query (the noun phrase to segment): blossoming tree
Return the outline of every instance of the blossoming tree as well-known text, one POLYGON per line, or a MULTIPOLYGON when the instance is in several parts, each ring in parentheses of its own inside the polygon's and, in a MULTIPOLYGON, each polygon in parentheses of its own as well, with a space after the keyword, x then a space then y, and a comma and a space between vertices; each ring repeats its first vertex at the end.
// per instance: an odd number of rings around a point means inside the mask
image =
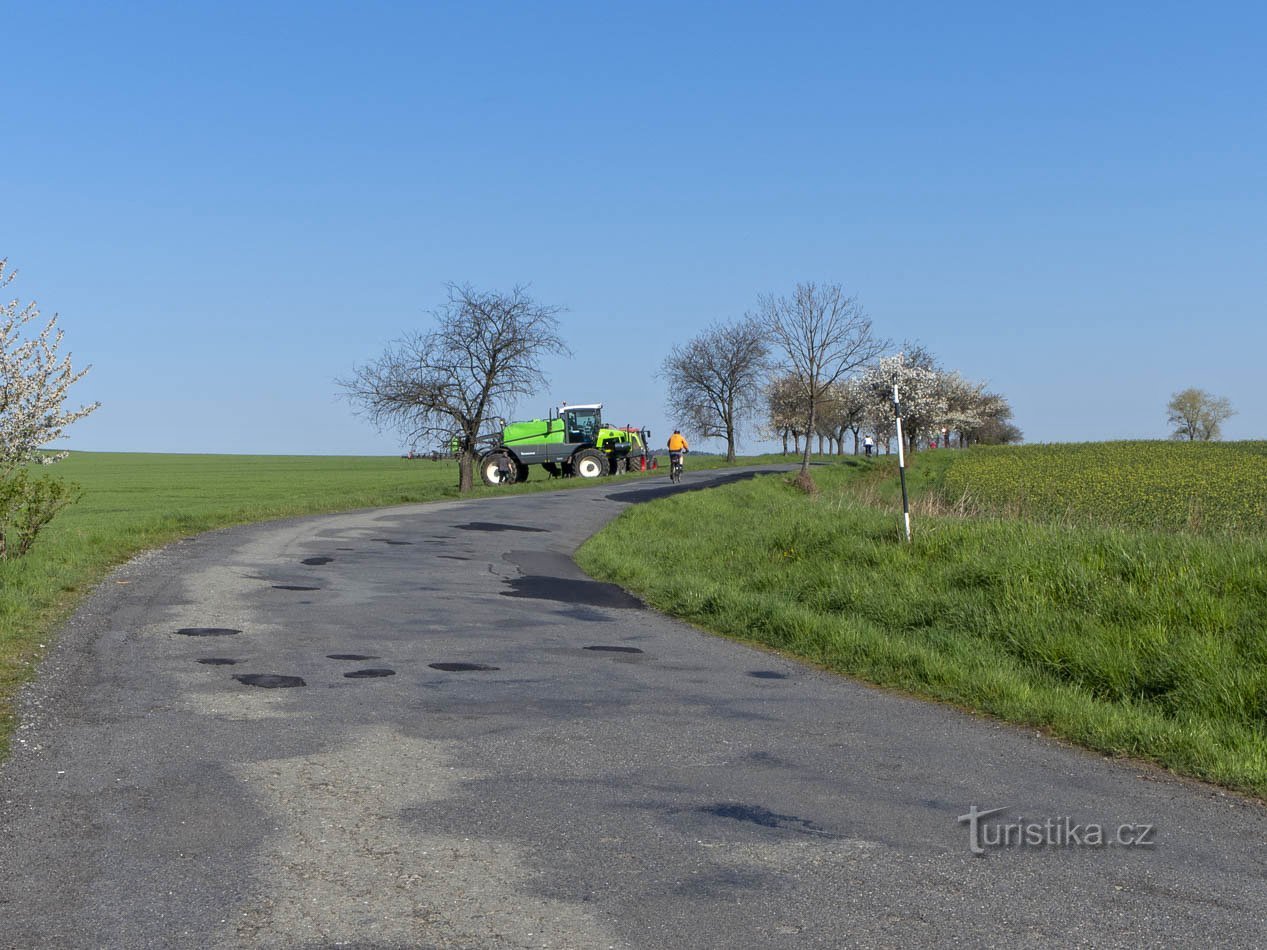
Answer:
MULTIPOLYGON (((16 298, 0 305, 0 560, 20 556, 28 550, 43 526, 77 497, 75 489, 56 479, 30 477, 31 465, 49 465, 65 457, 65 452, 46 452, 43 448, 60 437, 68 426, 96 410, 100 403, 65 409, 69 388, 82 378, 88 369, 74 370, 70 356, 59 353, 63 337, 55 314, 41 325, 40 313, 34 301, 23 306, 16 298)), ((16 275, 7 269, 7 260, 0 260, 0 290, 8 286, 16 275)))

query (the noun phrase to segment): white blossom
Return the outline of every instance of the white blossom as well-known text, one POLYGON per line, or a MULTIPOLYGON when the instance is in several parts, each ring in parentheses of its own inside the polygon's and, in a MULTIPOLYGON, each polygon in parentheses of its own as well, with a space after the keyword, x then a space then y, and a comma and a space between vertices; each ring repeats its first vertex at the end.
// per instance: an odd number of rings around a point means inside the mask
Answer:
MULTIPOLYGON (((58 357, 63 333, 56 327, 57 315, 53 315, 36 334, 30 331, 40 326, 40 313, 34 302, 22 306, 16 298, 0 306, 0 477, 27 463, 51 464, 67 454, 40 452, 41 448, 60 437, 66 427, 94 411, 99 402, 69 410, 63 407, 70 387, 84 376, 88 369, 74 371, 69 355, 58 357)), ((6 272, 7 260, 0 260, 0 290, 11 283, 16 273, 6 272)))

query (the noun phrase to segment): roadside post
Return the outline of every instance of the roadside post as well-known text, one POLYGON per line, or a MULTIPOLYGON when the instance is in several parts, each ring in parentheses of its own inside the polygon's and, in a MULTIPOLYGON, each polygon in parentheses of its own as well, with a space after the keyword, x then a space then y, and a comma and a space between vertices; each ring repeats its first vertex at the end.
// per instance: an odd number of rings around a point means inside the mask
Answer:
POLYGON ((904 452, 904 441, 902 423, 902 418, 898 386, 895 382, 893 389, 893 396, 896 418, 896 427, 899 461, 899 469, 902 497, 906 542, 911 542, 911 527, 908 494, 905 475, 904 452))

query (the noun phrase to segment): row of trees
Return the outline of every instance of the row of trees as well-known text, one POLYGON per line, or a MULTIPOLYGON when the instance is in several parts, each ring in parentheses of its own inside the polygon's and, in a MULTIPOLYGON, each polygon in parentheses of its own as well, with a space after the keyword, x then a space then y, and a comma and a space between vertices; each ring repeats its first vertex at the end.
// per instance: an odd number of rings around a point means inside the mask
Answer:
POLYGON ((901 394, 904 429, 911 451, 926 438, 955 438, 958 444, 1016 442, 1022 438, 1005 397, 940 366, 926 347, 908 344, 897 356, 881 356, 892 345, 878 336, 856 297, 847 296, 839 285, 802 283, 788 297, 760 296, 756 311, 735 322, 717 324, 668 354, 661 369, 668 383, 670 412, 684 429, 698 436, 725 440, 728 458, 733 461, 742 427, 753 423, 763 437, 781 438, 786 455, 790 438, 806 473, 814 438, 823 452, 824 447, 842 455, 848 434, 857 453, 861 436, 872 436, 878 444, 888 446, 896 434, 892 392, 896 383, 901 394))

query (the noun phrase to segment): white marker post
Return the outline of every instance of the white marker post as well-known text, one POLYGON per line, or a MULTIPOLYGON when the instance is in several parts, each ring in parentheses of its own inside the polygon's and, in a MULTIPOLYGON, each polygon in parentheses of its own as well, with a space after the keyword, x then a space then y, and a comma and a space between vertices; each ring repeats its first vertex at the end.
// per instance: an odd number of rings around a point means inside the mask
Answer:
POLYGON ((905 476, 904 453, 904 442, 899 392, 896 382, 893 387, 893 397, 895 409, 899 460, 899 470, 901 486, 905 529, 905 537, 907 542, 911 542, 911 529, 908 494, 905 476))

